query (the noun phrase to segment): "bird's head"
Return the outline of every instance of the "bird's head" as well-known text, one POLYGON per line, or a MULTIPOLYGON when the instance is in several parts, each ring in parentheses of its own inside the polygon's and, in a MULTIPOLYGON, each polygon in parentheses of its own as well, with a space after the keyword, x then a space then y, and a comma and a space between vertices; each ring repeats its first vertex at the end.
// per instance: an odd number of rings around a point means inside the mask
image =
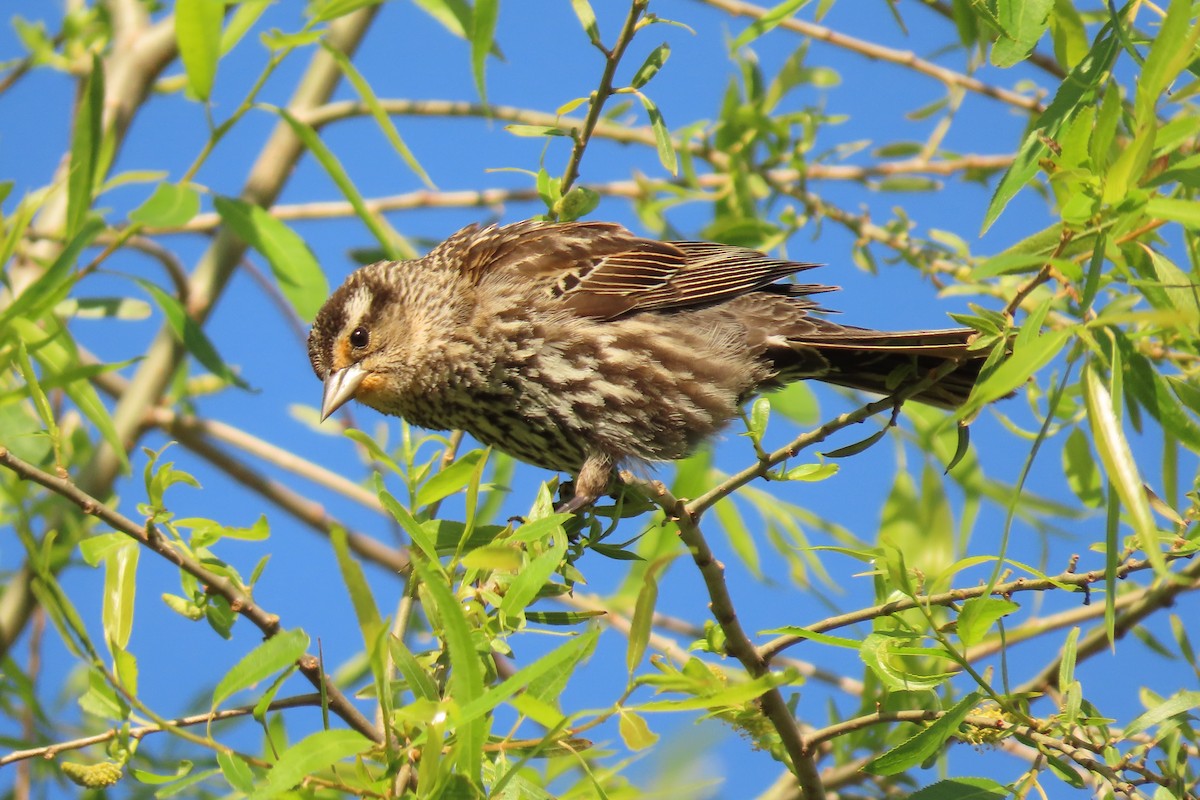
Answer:
POLYGON ((379 262, 357 270, 334 292, 316 316, 308 341, 308 353, 314 373, 325 383, 321 409, 322 421, 352 398, 384 413, 399 414, 407 395, 429 391, 430 383, 442 377, 434 361, 439 358, 463 315, 469 298, 463 296, 454 272, 420 259, 406 262, 379 262))

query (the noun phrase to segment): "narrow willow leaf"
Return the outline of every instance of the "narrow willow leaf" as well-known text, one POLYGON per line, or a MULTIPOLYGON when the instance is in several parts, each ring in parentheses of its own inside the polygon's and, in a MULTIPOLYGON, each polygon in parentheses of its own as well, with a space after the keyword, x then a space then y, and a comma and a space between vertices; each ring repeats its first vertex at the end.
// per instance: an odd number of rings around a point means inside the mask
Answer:
POLYGON ((1128 724, 1122 733, 1122 739, 1128 740, 1175 716, 1200 708, 1200 691, 1181 691, 1139 716, 1128 724))
POLYGON ((760 697, 768 691, 781 685, 793 683, 797 677, 793 671, 786 672, 770 672, 755 679, 734 684, 710 694, 680 700, 668 699, 651 701, 637 707, 637 710, 645 712, 671 712, 718 709, 724 707, 740 707, 760 697))
POLYGON ((668 44, 664 43, 653 49, 636 72, 631 81, 632 88, 639 89, 648 83, 664 66, 670 55, 670 48, 668 44))
POLYGON ((132 630, 136 592, 136 574, 141 545, 131 539, 126 538, 122 545, 106 556, 102 618, 106 638, 114 647, 122 649, 127 647, 132 630))
POLYGON ((320 23, 329 22, 361 9, 380 4, 381 0, 326 0, 320 3, 314 14, 314 23, 320 23))
POLYGON ((411 256, 415 254, 401 250, 387 225, 379 215, 368 208, 361 194, 341 164, 312 127, 298 119, 284 108, 274 109, 285 121, 325 170, 354 209, 359 218, 375 237, 389 258, 395 260, 411 256))
POLYGON ((895 775, 920 764, 938 752, 950 737, 956 734, 961 723, 979 703, 982 696, 979 692, 973 692, 965 696, 948 711, 927 727, 896 747, 869 762, 863 769, 877 775, 895 775))
MULTIPOLYGON (((427 598, 426 610, 432 615, 434 633, 443 641, 450 665, 448 693, 462 707, 480 699, 484 692, 484 680, 480 654, 475 649, 471 627, 461 606, 447 582, 447 576, 420 559, 413 559, 414 572, 420 581, 420 590, 427 598)), ((456 759, 460 773, 478 785, 482 768, 482 750, 488 727, 483 720, 476 720, 457 727, 456 759)))
POLYGON ((1157 532, 1148 500, 1142 488, 1143 482, 1114 408, 1113 401, 1096 368, 1090 365, 1085 371, 1084 387, 1089 419, 1097 449, 1108 477, 1120 498, 1123 507, 1130 517, 1141 547, 1157 571, 1165 570, 1166 566, 1158 540, 1157 532))
POLYGON ((383 627, 383 622, 374 598, 360 564, 354 558, 348 548, 346 531, 339 526, 334 526, 330 532, 330 539, 346 589, 350 597, 365 645, 369 651, 378 638, 383 627))
POLYGON ((224 55, 232 50, 273 2, 273 0, 243 0, 235 8, 229 18, 221 34, 219 49, 220 55, 224 55))
POLYGON ((572 637, 566 642, 540 658, 517 671, 498 685, 489 689, 475 701, 461 706, 457 719, 460 725, 471 722, 488 713, 529 686, 548 676, 558 674, 572 675, 574 665, 591 653, 595 646, 600 628, 592 627, 580 635, 572 637))
POLYGON ((1070 631, 1063 645, 1062 652, 1060 657, 1058 687, 1067 687, 1075 682, 1075 669, 1077 661, 1077 646, 1080 627, 1074 626, 1070 631))
POLYGON ((344 759, 371 749, 375 744, 356 731, 345 729, 319 731, 288 747, 272 766, 266 777, 250 797, 254 800, 266 800, 284 795, 308 776, 319 772, 344 759))
POLYGON ((650 565, 643 571, 642 586, 638 593, 633 614, 630 621, 626 659, 627 670, 631 678, 641 662, 646 650, 653 627, 653 618, 658 598, 657 572, 673 560, 673 555, 659 559, 650 565))
POLYGON ((419 700, 425 700, 436 703, 440 698, 437 684, 433 676, 425 669, 402 641, 394 637, 389 637, 388 644, 393 662, 398 670, 405 680, 414 697, 419 700))
POLYGON ((301 319, 311 322, 329 295, 329 286, 322 270, 305 241, 284 223, 259 206, 231 198, 217 196, 214 200, 215 209, 223 221, 247 244, 252 247, 266 259, 281 291, 291 304, 301 319))
POLYGON ((309 643, 309 637, 303 630, 297 629, 279 633, 258 645, 238 661, 221 679, 214 690, 211 707, 215 709, 224 701, 239 691, 253 686, 295 663, 305 652, 309 643))
POLYGON ((1067 438, 1062 452, 1063 470, 1069 486, 1082 503, 1091 508, 1098 508, 1104 500, 1102 478, 1091 450, 1088 438, 1080 428, 1075 428, 1067 438))
POLYGON ((678 175, 678 159, 670 133, 658 108, 648 97, 639 92, 638 96, 647 112, 653 133, 655 137, 658 155, 662 165, 672 175, 678 175))
POLYGON ((554 538, 554 544, 547 550, 531 560, 520 572, 510 585, 500 605, 501 614, 511 617, 522 613, 527 606, 534 601, 558 569, 561 564, 566 551, 567 541, 565 533, 560 532, 554 538))
POLYGON ((600 32, 595 14, 588 0, 571 0, 572 7, 592 45, 601 46, 600 32))
POLYGON ((1009 788, 991 779, 975 777, 957 777, 938 781, 909 795, 907 800, 1004 800, 1012 795, 1009 788))
MULTIPOLYGON (((42 365, 44 375, 56 376, 55 383, 72 374, 78 374, 75 379, 62 383, 61 387, 79 410, 97 430, 111 447, 119 460, 123 472, 128 473, 130 468, 124 444, 117 432, 111 414, 87 378, 86 371, 78 372, 79 356, 68 330, 52 320, 43 321, 46 329, 26 319, 13 319, 9 327, 28 343, 36 343, 33 352, 35 360, 42 365)), ((51 382, 42 380, 43 388, 51 382)))
POLYGON ((1159 96, 1192 60, 1200 32, 1200 25, 1192 23, 1192 3, 1188 0, 1171 0, 1166 13, 1150 46, 1136 84, 1135 121, 1137 125, 1156 124, 1155 109, 1159 96))
POLYGON ((580 611, 542 611, 526 610, 526 621, 533 624, 542 624, 554 626, 570 626, 585 623, 593 619, 607 615, 607 611, 602 610, 580 611))
POLYGON ((486 60, 493 48, 493 42, 499 11, 499 0, 475 0, 470 36, 472 72, 481 101, 486 106, 488 102, 486 84, 486 60))
POLYGON ((187 313, 179 301, 151 282, 138 278, 133 279, 149 294, 162 311, 171 330, 188 351, 210 372, 223 380, 244 389, 251 388, 221 358, 203 330, 187 313))
POLYGON ((200 194, 190 186, 164 182, 158 184, 149 198, 129 214, 130 221, 150 227, 168 228, 181 226, 189 221, 200 211, 200 194))
POLYGON ((96 218, 90 218, 83 225, 51 265, 29 285, 6 307, 0 310, 0 332, 4 331, 10 322, 20 316, 36 319, 60 302, 75 284, 77 274, 74 269, 80 254, 105 227, 103 222, 96 218))
POLYGON ((1200 229, 1200 205, 1193 200, 1153 197, 1146 202, 1146 213, 1151 217, 1173 221, 1193 229, 1200 229))
POLYGON ((1048 151, 1043 137, 1054 138, 1062 125, 1093 90, 1105 83, 1113 60, 1120 49, 1119 38, 1106 26, 1098 35, 1087 57, 1080 61, 1061 84, 1052 101, 1038 118, 1020 148, 1012 164, 998 183, 981 226, 981 233, 986 232, 1015 195, 1033 179, 1048 151))
POLYGON ((249 794, 254 791, 254 774, 245 760, 234 753, 219 750, 215 756, 222 775, 229 783, 231 787, 242 793, 249 794))
POLYGON ((402 504, 384 488, 381 480, 376 475, 377 483, 377 494, 384 508, 409 536, 414 544, 434 566, 430 568, 441 570, 440 565, 437 561, 438 557, 437 540, 431 536, 402 504))
POLYGON ((322 39, 321 43, 325 50, 336 62, 370 112, 373 118, 393 148, 406 164, 431 191, 437 189, 427 173, 402 138, 392 119, 383 108, 372 87, 343 52, 329 44, 326 39, 322 39))
POLYGON ((189 86, 196 97, 202 101, 209 99, 214 81, 220 54, 222 20, 225 12, 225 3, 221 0, 177 0, 175 7, 174 25, 180 56, 186 72, 189 86))
POLYGON ((459 458, 449 466, 437 472, 427 481, 419 487, 413 505, 418 508, 429 506, 451 495, 466 489, 484 453, 482 450, 474 450, 459 458))
POLYGON ((747 27, 733 42, 730 46, 730 50, 737 50, 749 44, 754 40, 778 26, 783 20, 794 15, 797 11, 807 4, 810 0, 785 0, 767 11, 747 27))
POLYGON ((84 85, 73 128, 67 184, 67 213, 65 231, 67 238, 74 237, 80 230, 91 207, 100 158, 105 86, 103 64, 98 55, 93 55, 90 71, 84 85))

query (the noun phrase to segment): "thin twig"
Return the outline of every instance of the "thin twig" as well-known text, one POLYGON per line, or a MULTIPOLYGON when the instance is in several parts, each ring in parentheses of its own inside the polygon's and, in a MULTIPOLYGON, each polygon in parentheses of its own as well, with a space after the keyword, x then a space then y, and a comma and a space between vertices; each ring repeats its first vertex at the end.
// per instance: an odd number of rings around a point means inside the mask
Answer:
MULTIPOLYGON (((198 725, 253 715, 257 709, 253 704, 235 708, 181 717, 170 720, 168 726, 154 725, 145 725, 132 728, 127 731, 123 728, 113 728, 101 733, 75 739, 23 750, 17 750, 0 757, 0 766, 31 758, 52 758, 63 752, 80 749, 110 741, 125 733, 134 740, 139 740, 149 735, 164 732, 173 727, 182 727, 198 725)), ((310 706, 320 706, 322 696, 318 693, 308 693, 271 702, 266 709, 271 711, 310 706)))
POLYGON ((605 57, 605 65, 598 88, 592 94, 582 129, 574 136, 574 144, 563 173, 561 184, 561 192, 565 195, 577 179, 582 158, 603 110, 604 105, 613 93, 613 81, 617 67, 633 37, 640 19, 650 0, 632 0, 629 11, 616 41, 610 51, 599 45, 605 57))
MULTIPOLYGON (((210 593, 218 595, 228 601, 230 608, 260 629, 267 639, 280 632, 280 618, 262 608, 241 588, 225 577, 210 571, 190 555, 181 551, 152 527, 139 525, 85 492, 65 477, 54 476, 19 458, 0 443, 0 466, 6 467, 22 478, 33 481, 75 504, 88 515, 95 517, 117 531, 123 533, 199 580, 210 593)), ((314 659, 306 655, 298 661, 300 671, 318 688, 324 687, 331 709, 354 729, 376 741, 381 741, 381 735, 335 685, 326 681, 314 659)))
MULTIPOLYGON (((898 50, 843 34, 826 27, 790 16, 781 21, 778 27, 833 45, 875 60, 896 64, 933 78, 949 87, 960 87, 969 91, 999 100, 1015 107, 1038 113, 1044 110, 1040 100, 1010 90, 990 85, 968 75, 938 65, 920 58, 910 51, 898 50)), ((722 10, 731 15, 761 19, 770 9, 735 0, 700 0, 706 4, 722 10)))

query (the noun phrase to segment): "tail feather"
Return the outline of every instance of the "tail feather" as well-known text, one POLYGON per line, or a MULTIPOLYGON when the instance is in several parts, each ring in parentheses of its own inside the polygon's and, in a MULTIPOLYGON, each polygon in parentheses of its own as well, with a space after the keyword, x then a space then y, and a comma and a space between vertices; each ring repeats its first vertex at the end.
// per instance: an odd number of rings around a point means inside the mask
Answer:
POLYGON ((784 380, 789 378, 790 367, 804 371, 803 376, 845 387, 886 395, 925 378, 948 361, 960 362, 957 367, 934 384, 911 399, 948 409, 956 408, 965 402, 977 380, 986 352, 968 350, 968 344, 975 331, 969 329, 899 332, 883 332, 852 328, 828 330, 787 340, 793 363, 778 353, 774 354, 784 380), (821 366, 813 369, 814 353, 821 366))

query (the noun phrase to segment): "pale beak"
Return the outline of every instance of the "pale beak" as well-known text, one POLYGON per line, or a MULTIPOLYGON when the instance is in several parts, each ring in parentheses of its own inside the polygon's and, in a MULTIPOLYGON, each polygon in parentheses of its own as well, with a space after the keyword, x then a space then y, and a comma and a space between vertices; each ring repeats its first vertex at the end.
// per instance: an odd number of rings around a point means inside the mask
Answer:
POLYGON ((325 377, 321 411, 321 418, 322 422, 343 405, 354 397, 357 390, 364 379, 370 373, 357 364, 330 373, 325 377))

